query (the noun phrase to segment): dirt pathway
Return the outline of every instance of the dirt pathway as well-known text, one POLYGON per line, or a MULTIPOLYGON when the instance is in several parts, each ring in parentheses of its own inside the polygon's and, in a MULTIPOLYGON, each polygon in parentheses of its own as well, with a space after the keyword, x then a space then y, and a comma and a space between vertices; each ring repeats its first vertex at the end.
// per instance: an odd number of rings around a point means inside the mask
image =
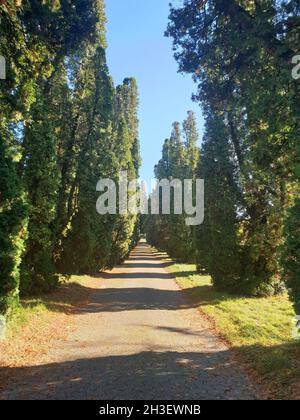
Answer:
POLYGON ((155 258, 147 244, 141 243, 132 253, 128 262, 99 278, 99 288, 95 292, 89 304, 79 309, 75 314, 76 328, 66 340, 57 342, 49 353, 46 364, 19 369, 16 379, 3 392, 2 399, 114 399, 118 400, 149 399, 254 399, 255 394, 244 372, 237 366, 231 353, 219 340, 209 328, 206 322, 165 270, 162 262, 155 258))

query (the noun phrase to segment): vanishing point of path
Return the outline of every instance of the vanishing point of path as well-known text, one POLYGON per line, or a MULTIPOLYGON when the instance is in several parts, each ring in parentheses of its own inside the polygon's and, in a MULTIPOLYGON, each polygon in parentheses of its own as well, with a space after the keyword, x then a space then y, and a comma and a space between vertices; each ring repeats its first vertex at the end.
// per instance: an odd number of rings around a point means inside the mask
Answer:
POLYGON ((146 243, 140 243, 125 264, 99 278, 99 288, 95 290, 88 305, 78 309, 72 316, 76 317, 76 329, 71 332, 66 340, 56 342, 43 365, 24 368, 18 378, 7 387, 1 398, 8 399, 108 399, 122 400, 145 399, 160 399, 164 400, 177 399, 255 399, 255 393, 246 375, 236 363, 232 354, 220 341, 211 330, 195 306, 186 297, 169 274, 165 271, 163 262, 156 258, 146 243))

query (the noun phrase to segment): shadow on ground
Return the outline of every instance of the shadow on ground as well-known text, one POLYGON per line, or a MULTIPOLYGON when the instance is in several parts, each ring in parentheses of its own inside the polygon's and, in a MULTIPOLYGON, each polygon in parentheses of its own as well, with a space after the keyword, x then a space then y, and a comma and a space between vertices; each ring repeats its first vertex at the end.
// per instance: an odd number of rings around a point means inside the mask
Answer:
POLYGON ((244 375, 234 372, 234 379, 232 373, 235 366, 226 350, 213 353, 143 352, 139 354, 98 358, 90 358, 53 364, 9 370, 8 374, 13 381, 12 386, 8 386, 2 394, 1 399, 59 399, 90 399, 128 400, 135 399, 159 399, 163 400, 172 399, 180 400, 185 399, 251 399, 255 397, 255 393, 246 386, 244 375))
MULTIPOLYGON (((220 299, 211 300, 208 296, 211 290, 211 286, 198 286, 183 290, 164 290, 155 288, 155 280, 163 278, 168 279, 172 278, 172 274, 167 273, 147 272, 142 271, 138 273, 126 273, 106 272, 95 276, 101 287, 101 279, 111 280, 124 279, 124 287, 120 288, 102 288, 98 289, 85 286, 75 283, 70 283, 60 286, 60 288, 52 293, 45 295, 40 299, 36 298, 30 299, 29 297, 21 302, 24 307, 35 307, 41 303, 45 305, 49 310, 57 312, 87 313, 104 312, 115 312, 141 310, 182 310, 190 308, 196 308, 208 304, 214 304, 227 299, 234 299, 233 296, 224 296, 220 294, 220 299), (153 280, 153 287, 131 288, 126 285, 126 280, 134 279, 138 276, 141 279, 146 279, 153 280), (86 305, 79 304, 90 298, 91 302, 86 305)), ((191 272, 182 272, 181 277, 189 276, 191 272)))
POLYGON ((152 288, 131 288, 124 286, 124 288, 116 288, 98 289, 93 294, 91 302, 87 305, 78 309, 78 313, 114 312, 145 310, 167 310, 178 311, 192 308, 196 308, 206 303, 201 299, 201 286, 190 289, 188 294, 184 293, 180 290, 164 290, 152 288), (194 297, 190 300, 187 295, 191 293, 194 297))
POLYGON ((73 309, 85 303, 95 290, 94 288, 93 288, 70 282, 65 284, 60 285, 57 289, 52 292, 39 297, 40 296, 35 296, 31 298, 26 298, 22 299, 21 303, 24 308, 34 308, 41 304, 45 306, 48 310, 55 312, 73 313, 73 309))

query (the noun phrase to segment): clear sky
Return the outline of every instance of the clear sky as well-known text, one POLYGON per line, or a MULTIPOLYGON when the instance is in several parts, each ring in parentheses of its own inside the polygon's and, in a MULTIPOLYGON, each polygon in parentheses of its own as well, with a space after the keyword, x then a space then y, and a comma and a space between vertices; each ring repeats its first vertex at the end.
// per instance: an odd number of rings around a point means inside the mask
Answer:
POLYGON ((187 110, 194 110, 197 115, 200 139, 202 135, 203 123, 199 105, 191 100, 192 93, 196 91, 196 86, 193 82, 190 75, 183 76, 177 72, 178 66, 173 56, 171 40, 164 37, 164 32, 167 26, 170 0, 106 0, 107 30, 107 39, 108 45, 107 56, 110 72, 116 84, 120 84, 125 77, 136 77, 139 89, 140 101, 139 117, 140 121, 140 136, 142 160, 141 178, 150 183, 150 179, 153 178, 153 168, 160 158, 164 139, 170 136, 171 126, 174 121, 182 122, 186 118, 187 110))

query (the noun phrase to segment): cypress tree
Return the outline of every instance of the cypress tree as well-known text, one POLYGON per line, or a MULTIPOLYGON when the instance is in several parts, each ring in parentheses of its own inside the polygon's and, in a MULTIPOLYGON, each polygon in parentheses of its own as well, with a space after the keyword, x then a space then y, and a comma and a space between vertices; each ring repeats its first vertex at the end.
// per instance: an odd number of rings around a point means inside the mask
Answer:
POLYGON ((30 218, 28 247, 23 264, 23 274, 27 273, 22 280, 26 279, 23 290, 32 290, 36 287, 48 289, 55 277, 51 275, 54 271, 51 253, 53 238, 49 231, 55 231, 53 224, 53 216, 55 212, 56 194, 56 153, 60 147, 54 132, 60 125, 49 108, 49 94, 55 73, 68 54, 81 46, 83 41, 94 42, 99 38, 103 39, 104 21, 103 4, 102 0, 88 0, 83 8, 81 2, 69 3, 55 2, 55 5, 45 2, 2 2, 0 9, 1 30, 0 45, 1 54, 7 59, 7 79, 0 85, 1 151, 1 214, 1 224, 5 223, 5 228, 1 226, 1 268, 4 263, 0 285, 1 310, 6 311, 10 303, 17 302, 18 296, 20 261, 26 238, 26 205, 25 201, 29 200, 29 212, 30 218), (22 185, 28 186, 28 194, 24 194, 22 185), (34 253, 33 249, 38 250, 33 259, 29 256, 34 253), (29 278, 29 270, 34 276, 29 278), (42 252, 41 246, 46 246, 42 252))
POLYGON ((186 155, 186 159, 187 163, 186 164, 185 175, 186 179, 194 179, 196 174, 196 170, 199 162, 200 155, 199 148, 197 144, 199 135, 198 134, 196 118, 195 112, 189 110, 187 119, 183 123, 183 129, 185 141, 186 155))
POLYGON ((97 197, 96 186, 100 177, 106 177, 110 163, 109 156, 104 166, 102 161, 103 157, 103 143, 106 142, 111 145, 111 139, 112 135, 110 131, 112 113, 113 91, 106 63, 105 50, 100 46, 94 50, 88 48, 83 59, 82 66, 79 70, 76 86, 82 92, 80 96, 81 100, 80 121, 76 135, 81 139, 77 165, 70 193, 71 197, 76 193, 75 203, 70 231, 64 241, 61 267, 72 273, 89 273, 94 272, 106 266, 110 248, 111 228, 103 217, 100 221, 96 211, 96 205, 97 197))
MULTIPOLYGON (((116 87, 116 93, 114 103, 113 127, 116 134, 115 143, 115 151, 116 157, 119 163, 118 171, 127 171, 128 181, 138 178, 140 163, 139 137, 138 132, 138 103, 139 105, 137 82, 132 78, 125 78, 122 85, 116 87)), ((127 214, 129 215, 117 215, 115 218, 115 223, 112 235, 112 246, 110 260, 110 267, 123 261, 131 249, 136 243, 139 237, 139 216, 127 214)))
POLYGON ((27 294, 32 293, 48 291, 56 285, 57 281, 57 277, 55 274, 55 267, 52 260, 54 240, 53 231, 53 223, 55 219, 57 190, 58 186, 58 173, 55 144, 52 121, 49 118, 48 105, 45 104, 44 96, 40 93, 31 111, 35 119, 27 123, 25 130, 24 172, 23 176, 28 193, 29 211, 28 239, 26 252, 23 263, 22 282, 22 292, 27 294))
POLYGON ((20 276, 19 269, 27 235, 27 212, 26 197, 18 176, 14 150, 12 146, 12 135, 9 131, 3 119, 0 124, 0 178, 1 182, 0 205, 0 314, 7 314, 16 307, 19 301, 19 296, 20 276))
POLYGON ((296 190, 295 184, 289 177, 294 168, 292 163, 299 126, 294 108, 295 87, 290 76, 289 60, 296 53, 294 30, 299 12, 296 2, 280 3, 270 0, 261 5, 256 2, 218 1, 209 2, 205 6, 194 0, 187 0, 181 8, 172 7, 167 35, 172 37, 174 41, 175 56, 179 63, 181 71, 192 73, 199 87, 195 100, 201 101, 207 115, 217 112, 223 121, 229 143, 230 160, 235 163, 235 177, 240 192, 236 199, 236 210, 238 214, 240 252, 236 256, 236 260, 242 259, 240 275, 241 285, 245 293, 261 294, 278 292, 281 288, 279 277, 279 253, 283 238, 283 225, 284 215, 296 190), (215 21, 216 25, 212 27, 210 21, 215 21))
MULTIPOLYGON (((183 183, 184 179, 195 179, 196 169, 199 159, 199 150, 197 146, 198 133, 197 132, 196 119, 194 113, 189 112, 188 117, 183 124, 184 141, 183 142, 180 123, 176 122, 173 125, 173 129, 170 138, 165 140, 162 152, 162 158, 155 167, 155 175, 158 180, 167 179, 171 181, 178 178, 183 183)), ((168 252, 171 257, 182 260, 186 262, 194 262, 194 234, 193 230, 190 226, 186 226, 185 220, 186 214, 178 215, 174 214, 174 192, 172 188, 171 193, 171 215, 162 215, 147 217, 147 231, 148 241, 153 245, 168 252)))
POLYGON ((239 291, 243 288, 240 278, 240 251, 238 241, 238 221, 236 205, 238 194, 238 188, 234 176, 235 170, 230 158, 230 148, 228 134, 221 117, 213 113, 207 116, 206 128, 198 171, 198 177, 205 179, 205 218, 204 223, 196 228, 197 263, 199 267, 211 274, 214 285, 220 289, 235 292, 239 291))

